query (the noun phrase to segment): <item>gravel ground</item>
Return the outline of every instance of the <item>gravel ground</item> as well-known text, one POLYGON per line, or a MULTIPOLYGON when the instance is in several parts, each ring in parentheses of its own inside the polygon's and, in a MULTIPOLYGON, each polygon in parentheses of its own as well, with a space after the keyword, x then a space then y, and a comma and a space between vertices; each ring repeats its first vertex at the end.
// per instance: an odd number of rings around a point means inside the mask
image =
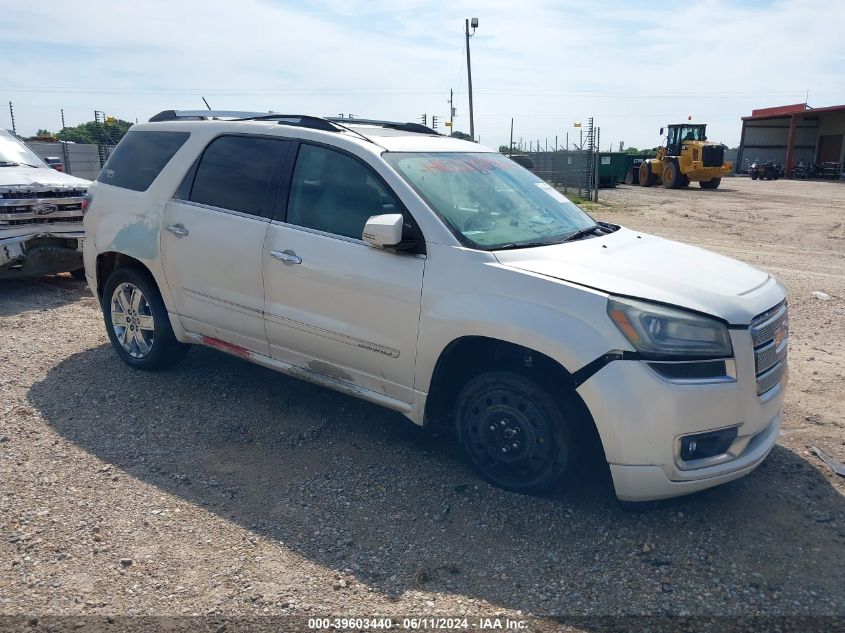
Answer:
POLYGON ((109 349, 98 307, 84 286, 67 276, 0 284, 0 615, 62 615, 395 615, 558 616, 580 630, 579 615, 651 614, 694 615, 845 615, 845 484, 805 448, 813 443, 845 462, 843 379, 845 348, 845 186, 832 183, 762 182, 734 177, 715 192, 630 188, 603 191, 593 215, 641 230, 696 243, 771 271, 790 288, 791 377, 782 436, 768 460, 752 475, 722 487, 636 513, 624 511, 613 497, 605 468, 594 468, 572 491, 545 498, 509 494, 480 481, 461 459, 450 437, 418 429, 396 414, 206 349, 194 349, 180 368, 158 375, 133 372, 109 349), (815 299, 813 291, 827 292, 830 300, 815 299))

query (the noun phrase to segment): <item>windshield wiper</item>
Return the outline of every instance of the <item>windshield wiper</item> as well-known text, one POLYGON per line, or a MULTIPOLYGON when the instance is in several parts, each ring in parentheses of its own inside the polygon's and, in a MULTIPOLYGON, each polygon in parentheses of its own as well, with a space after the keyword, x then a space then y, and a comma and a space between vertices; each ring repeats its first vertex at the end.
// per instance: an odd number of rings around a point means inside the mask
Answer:
POLYGON ((491 250, 506 250, 527 248, 545 246, 578 240, 591 234, 602 227, 597 224, 596 226, 578 230, 565 236, 558 236, 554 238, 543 240, 523 242, 513 242, 504 244, 490 249, 491 250))
POLYGON ((12 161, 0 160, 0 166, 7 167, 20 166, 20 164, 16 162, 12 161))
POLYGON ((593 233, 601 227, 597 223, 597 225, 587 228, 578 230, 572 233, 566 237, 563 241, 569 242, 570 241, 575 241, 587 236, 593 233))
POLYGON ((562 243, 560 242, 566 241, 558 238, 548 240, 511 243, 504 244, 489 250, 505 250, 527 248, 552 245, 562 243))

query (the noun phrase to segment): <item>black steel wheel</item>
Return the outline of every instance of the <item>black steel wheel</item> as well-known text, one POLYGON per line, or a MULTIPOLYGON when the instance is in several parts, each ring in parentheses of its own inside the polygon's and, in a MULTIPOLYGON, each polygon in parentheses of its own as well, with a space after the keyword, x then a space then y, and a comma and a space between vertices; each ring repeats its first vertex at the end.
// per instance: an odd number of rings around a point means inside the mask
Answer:
POLYGON ((527 377, 507 371, 492 371, 480 375, 470 381, 460 393, 457 401, 455 419, 458 438, 470 461, 485 479, 502 488, 521 493, 541 493, 560 485, 570 478, 575 466, 574 441, 574 413, 570 407, 552 398, 546 390, 527 377))

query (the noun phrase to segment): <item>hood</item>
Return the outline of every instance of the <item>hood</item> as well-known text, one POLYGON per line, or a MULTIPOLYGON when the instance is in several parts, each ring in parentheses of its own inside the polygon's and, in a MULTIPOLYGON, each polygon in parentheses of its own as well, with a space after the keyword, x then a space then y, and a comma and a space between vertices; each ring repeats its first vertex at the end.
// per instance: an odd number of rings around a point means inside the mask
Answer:
POLYGON ((573 242, 533 248, 496 251, 495 256, 503 265, 604 291, 608 293, 672 305, 715 316, 735 325, 747 325, 756 316, 782 301, 785 295, 783 287, 770 275, 741 262, 692 246, 621 228, 612 234, 573 242))
POLYGON ((60 186, 78 188, 84 188, 90 186, 90 181, 48 168, 36 168, 21 165, 13 167, 0 167, 0 187, 19 186, 40 186, 49 187, 60 186))

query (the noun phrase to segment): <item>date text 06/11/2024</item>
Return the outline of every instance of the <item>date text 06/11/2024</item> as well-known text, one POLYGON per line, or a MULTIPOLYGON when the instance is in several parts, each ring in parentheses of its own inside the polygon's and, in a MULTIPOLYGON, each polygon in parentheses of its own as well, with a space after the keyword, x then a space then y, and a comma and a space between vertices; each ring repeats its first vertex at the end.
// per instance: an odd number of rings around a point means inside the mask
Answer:
POLYGON ((522 620, 512 620, 508 618, 480 618, 471 620, 465 617, 452 618, 438 617, 404 618, 395 621, 390 618, 383 618, 377 617, 365 618, 308 618, 308 628, 312 630, 328 629, 341 630, 491 630, 515 631, 527 630, 527 623, 522 620))

